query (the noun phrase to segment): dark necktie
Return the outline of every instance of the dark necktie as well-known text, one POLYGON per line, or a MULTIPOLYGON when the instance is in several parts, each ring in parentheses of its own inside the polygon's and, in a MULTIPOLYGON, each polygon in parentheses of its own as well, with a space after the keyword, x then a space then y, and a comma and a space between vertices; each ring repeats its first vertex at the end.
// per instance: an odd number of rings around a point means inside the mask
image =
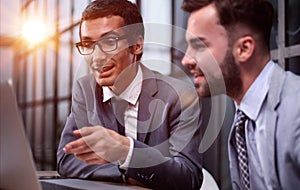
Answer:
POLYGON ((114 115, 117 121, 119 133, 123 135, 125 135, 125 126, 124 115, 125 111, 128 106, 128 102, 125 100, 121 99, 111 98, 111 102, 114 115))
POLYGON ((237 111, 237 118, 234 128, 235 126, 235 137, 237 149, 239 166, 240 175, 242 183, 242 189, 247 190, 251 189, 250 188, 249 176, 248 159, 246 146, 245 131, 245 122, 248 118, 247 117, 242 111, 238 110, 237 111))
POLYGON ((116 100, 113 98, 105 102, 102 102, 103 98, 103 94, 102 87, 98 85, 96 87, 96 93, 98 104, 98 114, 102 125, 107 128, 114 130, 120 134, 123 135, 125 135, 124 120, 120 112, 124 111, 124 106, 120 106, 123 108, 121 109, 117 108, 120 107, 118 103, 116 107, 116 100), (117 125, 117 129, 116 127, 117 125))

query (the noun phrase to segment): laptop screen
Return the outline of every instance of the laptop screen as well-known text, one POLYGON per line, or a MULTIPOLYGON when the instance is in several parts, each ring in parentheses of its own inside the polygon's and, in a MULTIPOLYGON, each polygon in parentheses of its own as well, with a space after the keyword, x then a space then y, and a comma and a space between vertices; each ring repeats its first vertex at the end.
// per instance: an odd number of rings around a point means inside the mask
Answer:
POLYGON ((7 82, 1 82, 0 95, 0 139, 0 189, 6 189, 10 190, 21 189, 26 190, 41 189, 35 172, 35 167, 30 147, 26 137, 22 119, 17 104, 16 97, 13 90, 12 86, 7 82))

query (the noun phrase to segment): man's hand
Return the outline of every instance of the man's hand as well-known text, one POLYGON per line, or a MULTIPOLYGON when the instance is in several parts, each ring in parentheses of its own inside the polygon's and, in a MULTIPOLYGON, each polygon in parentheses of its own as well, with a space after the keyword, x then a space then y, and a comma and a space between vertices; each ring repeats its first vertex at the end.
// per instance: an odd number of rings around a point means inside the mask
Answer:
POLYGON ((82 137, 74 141, 67 144, 64 148, 65 153, 69 154, 73 154, 78 159, 83 161, 88 164, 102 164, 119 160, 119 161, 124 162, 128 154, 129 149, 130 145, 130 141, 128 138, 121 135, 112 130, 105 128, 101 126, 95 126, 91 127, 84 127, 79 130, 73 131, 74 135, 82 137))

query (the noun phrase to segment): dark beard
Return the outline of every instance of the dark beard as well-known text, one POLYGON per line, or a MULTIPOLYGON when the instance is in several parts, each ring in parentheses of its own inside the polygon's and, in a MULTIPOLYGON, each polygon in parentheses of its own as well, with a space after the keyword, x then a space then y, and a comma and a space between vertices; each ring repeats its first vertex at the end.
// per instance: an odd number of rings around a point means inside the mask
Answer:
POLYGON ((238 67, 235 62, 234 56, 232 54, 232 50, 230 47, 227 52, 224 60, 224 64, 222 64, 222 66, 221 71, 222 70, 226 88, 226 94, 231 97, 233 98, 239 96, 242 92, 242 83, 240 75, 240 71, 238 67))

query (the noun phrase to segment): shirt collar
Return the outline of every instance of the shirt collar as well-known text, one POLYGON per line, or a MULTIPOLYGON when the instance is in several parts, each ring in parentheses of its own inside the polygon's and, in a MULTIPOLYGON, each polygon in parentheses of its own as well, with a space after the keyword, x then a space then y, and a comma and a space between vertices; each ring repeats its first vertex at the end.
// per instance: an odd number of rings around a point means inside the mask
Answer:
POLYGON ((257 118, 260 110, 262 106, 264 100, 268 92, 269 88, 269 82, 271 74, 274 68, 274 64, 276 64, 272 61, 269 61, 262 71, 255 80, 246 93, 241 102, 239 106, 235 103, 237 109, 239 109, 243 111, 251 120, 255 121, 257 118))
POLYGON ((121 99, 125 100, 131 104, 134 105, 137 103, 140 93, 141 93, 143 76, 140 64, 138 67, 138 71, 134 79, 126 89, 118 96, 106 86, 104 86, 102 87, 103 91, 103 102, 105 102, 112 98, 112 97, 116 97, 117 99, 121 99))

